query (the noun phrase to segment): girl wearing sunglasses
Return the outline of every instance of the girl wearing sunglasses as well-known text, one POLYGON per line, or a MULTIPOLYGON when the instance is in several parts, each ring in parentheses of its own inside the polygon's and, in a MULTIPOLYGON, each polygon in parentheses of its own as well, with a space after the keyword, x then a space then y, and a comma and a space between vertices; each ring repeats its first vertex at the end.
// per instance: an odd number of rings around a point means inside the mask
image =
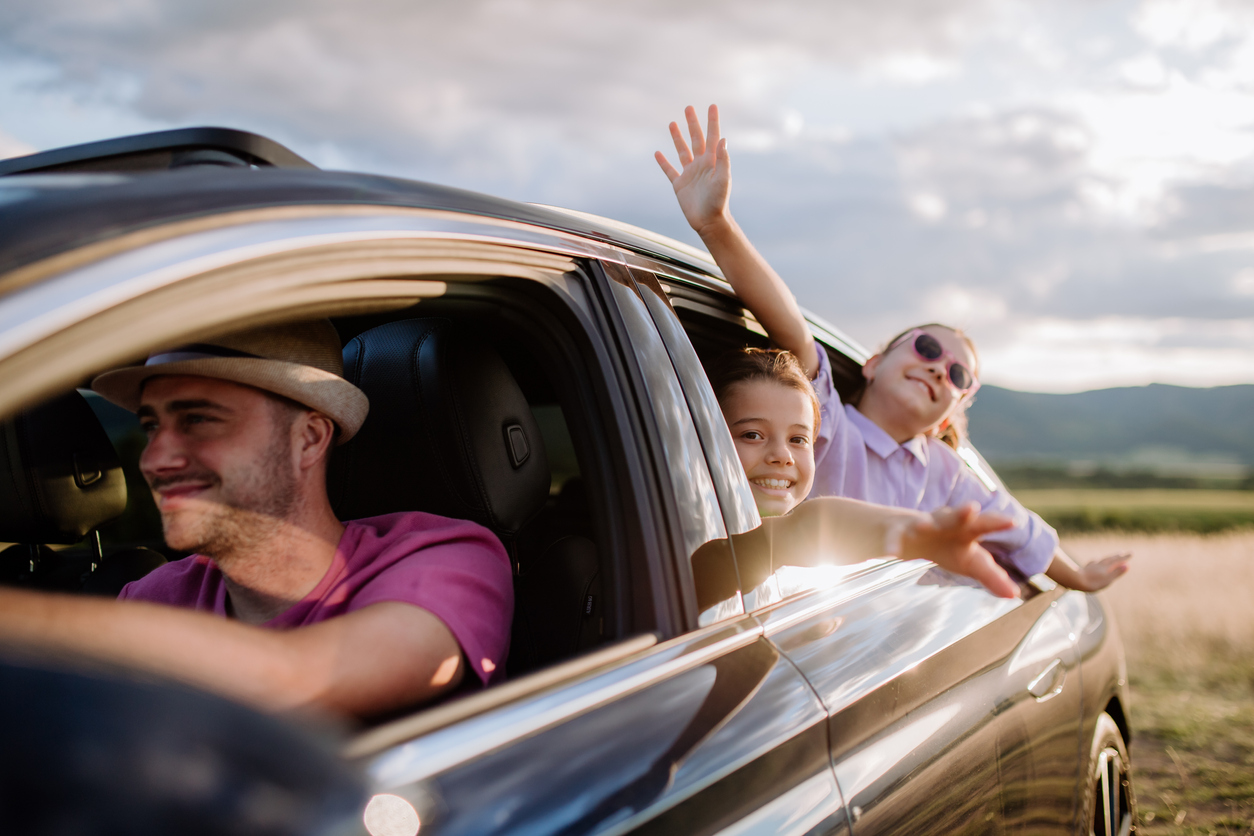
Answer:
POLYGON ((814 481, 809 496, 839 496, 928 512, 975 502, 981 510, 1011 518, 1014 527, 985 537, 982 544, 1002 554, 1027 577, 1042 572, 1066 587, 1088 591, 1100 590, 1127 571, 1129 555, 1114 555, 1079 568, 1060 548, 1055 531, 1003 491, 990 491, 956 454, 965 433, 965 411, 978 387, 979 363, 974 346, 962 331, 932 322, 897 335, 863 365, 864 388, 843 404, 835 388, 827 354, 816 344, 788 286, 753 247, 728 210, 731 181, 726 139, 720 139, 717 108, 710 106, 707 132, 703 133, 693 107, 685 109, 691 148, 675 122, 669 126, 682 170, 677 170, 660 151, 655 157, 672 184, 686 219, 699 235, 743 303, 753 313, 775 344, 793 354, 810 378, 820 403, 820 428, 813 443, 814 481))

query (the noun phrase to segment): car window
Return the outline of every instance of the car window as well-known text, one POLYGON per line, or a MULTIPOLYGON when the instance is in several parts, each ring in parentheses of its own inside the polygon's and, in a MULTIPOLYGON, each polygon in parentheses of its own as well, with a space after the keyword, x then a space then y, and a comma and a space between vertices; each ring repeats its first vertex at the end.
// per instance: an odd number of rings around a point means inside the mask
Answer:
POLYGON ((644 300, 652 291, 641 289, 626 266, 610 262, 602 263, 644 381, 645 399, 656 422, 657 443, 664 452, 662 465, 674 498, 673 507, 682 536, 684 554, 689 557, 688 571, 681 574, 686 596, 696 602, 696 625, 702 626, 743 613, 739 583, 730 553, 722 509, 706 459, 702 443, 672 361, 644 300))
MULTIPOLYGON (((768 527, 775 529, 770 533, 756 526, 743 529, 730 538, 738 569, 746 611, 753 612, 799 594, 835 586, 847 579, 888 562, 884 559, 867 560, 852 564, 815 565, 816 555, 831 548, 830 538, 840 534, 795 524, 790 516, 773 520, 768 527)), ((739 307, 732 299, 688 286, 670 277, 662 284, 694 355, 707 367, 724 353, 749 346, 765 347, 769 344, 751 314, 739 307)), ((833 363, 834 372, 841 385, 851 389, 859 378, 855 361, 841 355, 833 363)), ((723 504, 754 502, 737 457, 735 477, 746 490, 734 493, 723 504)), ((703 388, 710 389, 707 377, 703 388)), ((733 446, 729 455, 736 457, 733 446)), ((716 418, 723 423, 720 411, 716 418)))
MULTIPOLYGON (((478 275, 439 284, 438 294, 405 301, 354 298, 352 283, 346 283, 341 302, 325 298, 332 294, 323 283, 315 314, 330 317, 345 343, 373 330, 416 319, 440 319, 465 343, 488 348, 502 360, 532 414, 537 433, 528 443, 545 451, 548 472, 535 511, 516 531, 494 531, 505 540, 515 571, 515 621, 507 672, 514 678, 592 650, 636 632, 651 630, 650 606, 636 607, 625 597, 636 593, 623 581, 624 548, 639 539, 638 523, 618 510, 639 505, 623 494, 631 486, 604 433, 613 432, 618 420, 588 381, 604 374, 588 341, 597 337, 570 324, 584 320, 571 313, 570 292, 584 280, 576 273, 561 277, 565 291, 548 293, 538 281, 478 275)), ((111 447, 117 466, 103 470, 125 484, 118 507, 90 525, 88 535, 48 537, 28 525, 20 512, 0 516, 0 582, 51 591, 116 595, 122 584, 142 577, 157 564, 185 556, 164 546, 160 520, 137 464, 146 439, 134 415, 84 388, 61 392, 0 421, 9 437, 16 423, 71 395, 83 403, 92 427, 111 447), (123 567, 137 550, 146 550, 145 561, 123 567), (112 572, 109 585, 99 580, 112 572)), ((233 330, 229 323, 208 329, 191 322, 185 335, 174 332, 153 349, 206 339, 233 330)), ((138 313, 132 327, 142 331, 146 317, 163 316, 158 299, 140 296, 135 303, 138 313)), ((82 382, 107 369, 80 358, 69 373, 82 382)), ((308 318, 307 307, 287 313, 271 308, 264 313, 266 322, 308 318)), ((8 478, 23 479, 30 462, 5 455, 0 463, 18 467, 8 478)), ((245 299, 238 306, 241 325, 253 326, 258 322, 245 299)), ((209 308, 231 287, 202 287, 209 308)), ((382 420, 393 406, 372 401, 370 420, 382 420)), ((104 338, 99 330, 81 327, 83 345, 104 338)), ((430 465, 396 476, 412 482, 414 473, 435 473, 430 465)), ((373 514, 370 508, 357 508, 349 519, 373 514)), ((412 421, 413 433, 425 432, 421 421, 412 421)), ((73 325, 58 338, 68 339, 77 330, 73 325)), ((406 506, 452 516, 446 510, 406 506)), ((435 446, 449 439, 427 439, 435 446)), ((396 291, 405 294, 404 278, 396 291)))
POLYGON ((718 403, 703 367, 656 276, 643 270, 634 270, 634 274, 679 378, 698 431, 719 498, 728 532, 734 535, 756 529, 761 523, 752 494, 718 403))

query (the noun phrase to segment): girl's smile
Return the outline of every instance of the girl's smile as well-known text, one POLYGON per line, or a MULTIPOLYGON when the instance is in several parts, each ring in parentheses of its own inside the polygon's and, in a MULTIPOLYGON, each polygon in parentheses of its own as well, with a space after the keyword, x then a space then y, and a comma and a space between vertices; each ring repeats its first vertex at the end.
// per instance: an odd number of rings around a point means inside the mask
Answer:
POLYGON ((940 426, 958 406, 964 395, 953 383, 950 377, 950 357, 971 370, 975 365, 974 354, 961 336, 947 328, 933 326, 917 330, 934 338, 943 348, 945 354, 931 361, 921 357, 906 344, 899 342, 867 361, 862 372, 869 383, 857 408, 900 443, 940 426))

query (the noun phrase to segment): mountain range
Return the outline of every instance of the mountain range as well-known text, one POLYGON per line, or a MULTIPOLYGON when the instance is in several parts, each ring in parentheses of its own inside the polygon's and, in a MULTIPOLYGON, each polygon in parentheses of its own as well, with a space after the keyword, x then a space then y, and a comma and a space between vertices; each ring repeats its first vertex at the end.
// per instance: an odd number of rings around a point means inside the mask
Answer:
POLYGON ((1147 386, 1104 389, 1071 394, 1050 394, 1022 392, 991 386, 982 386, 968 413, 971 440, 994 466, 1031 464, 1075 468, 1133 470, 1180 476, 1242 477, 1254 471, 1254 385, 1197 388, 1152 384, 1147 386))

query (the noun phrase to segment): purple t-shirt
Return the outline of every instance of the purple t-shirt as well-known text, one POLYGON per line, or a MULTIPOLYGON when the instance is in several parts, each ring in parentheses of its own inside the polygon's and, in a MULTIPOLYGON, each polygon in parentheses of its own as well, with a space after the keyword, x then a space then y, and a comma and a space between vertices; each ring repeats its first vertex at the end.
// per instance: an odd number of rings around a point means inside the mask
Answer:
MULTIPOLYGON (((310 625, 382 602, 405 602, 431 612, 450 629, 473 669, 485 685, 503 679, 513 611, 512 569, 502 543, 487 529, 475 523, 418 512, 392 514, 347 522, 331 565, 319 584, 303 599, 263 625, 268 628, 287 629, 310 625)), ((227 590, 223 574, 209 558, 197 554, 165 565, 123 588, 118 600, 139 600, 215 613, 226 617, 227 590)))
POLYGON ((813 384, 820 403, 821 425, 814 447, 816 464, 814 484, 810 496, 842 496, 879 504, 929 512, 945 507, 977 502, 982 511, 1004 515, 1013 521, 1014 527, 982 538, 983 545, 1002 553, 1028 577, 1046 570, 1059 543, 1056 532, 1037 515, 1027 510, 1004 490, 991 490, 980 480, 949 445, 933 437, 916 436, 899 445, 890 435, 851 405, 842 404, 832 378, 829 360, 824 348, 816 343, 820 367, 813 384))

